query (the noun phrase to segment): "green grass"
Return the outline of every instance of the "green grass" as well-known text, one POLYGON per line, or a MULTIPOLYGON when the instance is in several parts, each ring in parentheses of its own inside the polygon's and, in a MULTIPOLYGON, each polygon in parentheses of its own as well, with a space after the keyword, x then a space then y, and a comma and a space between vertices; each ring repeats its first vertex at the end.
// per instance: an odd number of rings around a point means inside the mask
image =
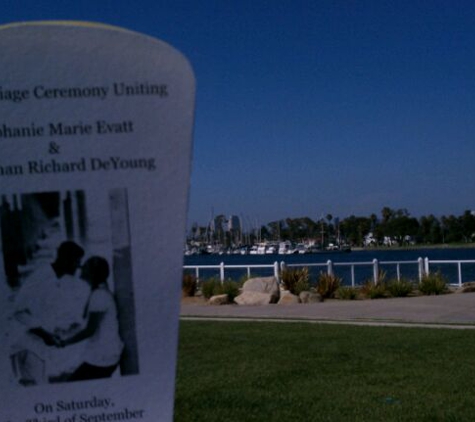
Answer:
POLYGON ((229 322, 205 322, 181 321, 175 409, 175 421, 238 422, 253 421, 365 421, 473 421, 475 412, 475 358, 475 330, 461 330, 378 327, 362 327, 301 323, 229 322))

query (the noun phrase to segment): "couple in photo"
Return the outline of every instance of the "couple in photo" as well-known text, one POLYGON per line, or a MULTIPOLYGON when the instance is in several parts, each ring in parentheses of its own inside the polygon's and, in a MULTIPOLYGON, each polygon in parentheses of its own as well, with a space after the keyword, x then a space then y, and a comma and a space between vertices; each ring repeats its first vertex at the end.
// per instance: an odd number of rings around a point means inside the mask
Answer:
POLYGON ((123 347, 119 334, 117 309, 113 295, 108 287, 107 282, 110 272, 107 260, 99 256, 89 257, 81 267, 84 251, 76 242, 67 241, 60 244, 55 261, 51 264, 39 266, 21 287, 15 299, 13 320, 16 325, 11 343, 11 359, 15 377, 21 385, 34 385, 49 382, 84 380, 110 377, 118 366, 123 347))

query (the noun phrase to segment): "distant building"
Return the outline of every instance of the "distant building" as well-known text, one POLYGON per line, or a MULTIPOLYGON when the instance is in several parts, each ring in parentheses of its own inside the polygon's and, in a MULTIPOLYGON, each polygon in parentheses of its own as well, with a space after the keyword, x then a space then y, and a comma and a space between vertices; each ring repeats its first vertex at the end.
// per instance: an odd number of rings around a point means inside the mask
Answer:
POLYGON ((238 245, 242 244, 242 225, 240 217, 239 217, 235 215, 230 215, 228 221, 227 220, 228 231, 230 235, 230 240, 232 245, 238 245))
POLYGON ((228 220, 227 222, 228 224, 228 231, 240 231, 242 230, 242 226, 240 217, 235 215, 231 215, 228 220))

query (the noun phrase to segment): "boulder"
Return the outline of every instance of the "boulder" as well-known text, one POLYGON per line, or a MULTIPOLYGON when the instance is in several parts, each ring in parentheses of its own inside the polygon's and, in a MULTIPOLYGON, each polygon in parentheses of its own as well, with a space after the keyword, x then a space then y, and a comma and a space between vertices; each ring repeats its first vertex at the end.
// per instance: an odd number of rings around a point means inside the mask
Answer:
POLYGON ((261 277, 249 279, 245 282, 242 288, 242 293, 249 292, 255 292, 262 293, 270 295, 270 303, 276 303, 280 296, 280 291, 278 283, 276 277, 261 277))
POLYGON ((256 291, 244 291, 233 300, 239 305, 267 305, 273 303, 274 296, 269 293, 265 293, 256 291))
POLYGON ((461 287, 456 290, 456 293, 470 293, 475 292, 475 282, 464 282, 461 287))
POLYGON ((320 294, 315 292, 308 291, 304 291, 299 294, 299 298, 301 302, 301 303, 306 304, 322 302, 322 298, 320 294))
POLYGON ((296 304, 300 303, 300 300, 298 296, 293 294, 288 291, 281 291, 281 296, 278 302, 279 305, 287 305, 296 304))
POLYGON ((219 295, 216 295, 211 297, 208 302, 209 305, 225 305, 230 303, 229 300, 229 298, 227 294, 223 294, 219 295))
POLYGON ((246 281, 243 285, 243 291, 259 291, 267 293, 270 293, 274 291, 279 291, 279 288, 276 277, 270 276, 272 277, 261 277, 251 278, 246 281))

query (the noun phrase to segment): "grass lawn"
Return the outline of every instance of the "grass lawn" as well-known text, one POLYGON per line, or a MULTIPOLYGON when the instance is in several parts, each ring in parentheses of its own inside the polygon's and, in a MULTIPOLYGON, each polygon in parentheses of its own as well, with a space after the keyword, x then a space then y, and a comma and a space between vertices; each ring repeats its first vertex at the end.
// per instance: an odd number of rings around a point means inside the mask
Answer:
POLYGON ((365 421, 475 421, 475 330, 463 330, 349 326, 301 323, 255 322, 207 322, 181 321, 175 409, 175 421, 204 421, 208 422, 249 421, 365 421))

